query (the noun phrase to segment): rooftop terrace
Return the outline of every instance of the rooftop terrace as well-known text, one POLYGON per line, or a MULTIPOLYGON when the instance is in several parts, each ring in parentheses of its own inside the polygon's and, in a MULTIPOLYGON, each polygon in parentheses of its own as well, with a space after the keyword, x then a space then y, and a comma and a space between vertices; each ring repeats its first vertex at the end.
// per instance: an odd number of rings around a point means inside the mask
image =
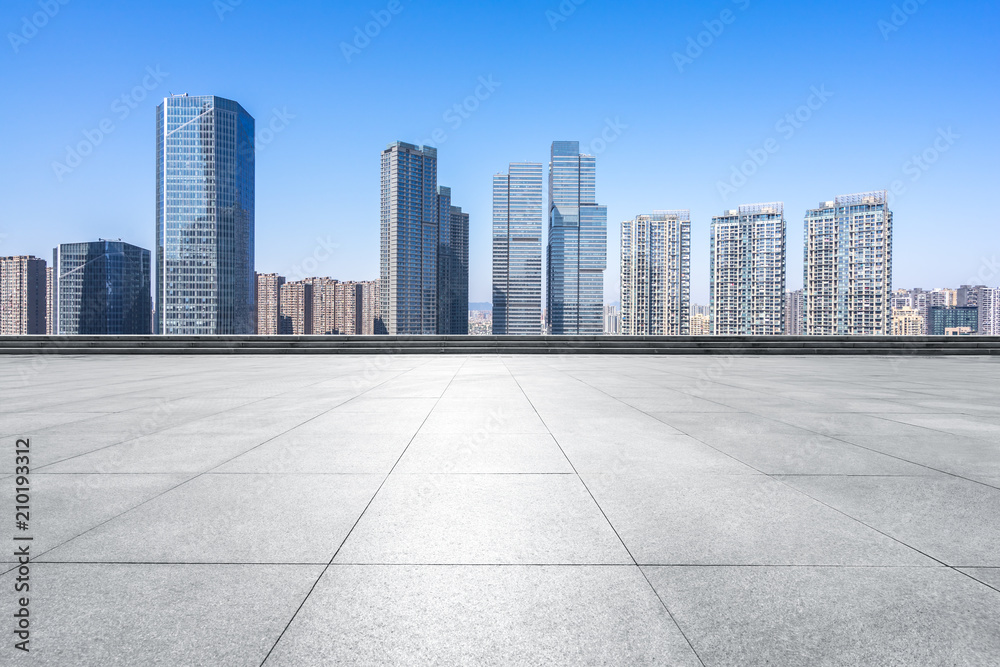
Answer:
POLYGON ((2 663, 41 665, 617 664, 726 665, 997 665, 1000 645, 1000 365, 998 357, 590 356, 414 355, 310 356, 0 355, 0 494, 2 554, 2 663), (31 654, 19 656, 12 643, 14 444, 18 436, 31 441, 31 654))

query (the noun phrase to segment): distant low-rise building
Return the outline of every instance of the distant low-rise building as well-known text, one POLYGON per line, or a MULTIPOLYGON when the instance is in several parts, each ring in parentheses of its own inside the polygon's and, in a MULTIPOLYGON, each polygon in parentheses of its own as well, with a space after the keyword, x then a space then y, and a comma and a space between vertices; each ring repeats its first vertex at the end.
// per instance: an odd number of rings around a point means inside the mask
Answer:
POLYGON ((710 322, 710 318, 708 314, 700 313, 692 313, 690 320, 690 335, 695 336, 706 336, 711 334, 710 322))
POLYGON ((892 323, 892 335, 897 336, 917 336, 924 335, 925 329, 925 323, 923 314, 918 310, 907 306, 893 310, 892 323))
POLYGON ((958 335, 963 332, 970 334, 978 332, 979 316, 978 307, 947 307, 931 306, 930 311, 929 335, 938 336, 949 335, 948 331, 953 330, 950 335, 958 335))

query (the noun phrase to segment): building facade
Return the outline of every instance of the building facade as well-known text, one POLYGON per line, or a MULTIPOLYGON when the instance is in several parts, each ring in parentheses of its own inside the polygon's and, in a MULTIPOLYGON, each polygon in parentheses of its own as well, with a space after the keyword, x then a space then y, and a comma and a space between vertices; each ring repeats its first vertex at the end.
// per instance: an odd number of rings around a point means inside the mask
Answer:
POLYGON ((977 290, 977 304, 979 321, 978 324, 978 333, 981 335, 1000 335, 1000 288, 992 288, 982 287, 977 290))
POLYGON ((745 205, 713 218, 711 228, 710 274, 710 316, 712 335, 783 335, 785 325, 785 291, 786 229, 782 202, 745 205))
POLYGON ((463 212, 461 208, 451 205, 451 189, 447 187, 438 187, 438 202, 437 303, 438 313, 436 330, 439 335, 467 335, 469 306, 468 293, 469 257, 469 215, 463 212))
POLYGON ((493 294, 492 331, 498 335, 538 335, 542 329, 542 237, 544 213, 543 192, 543 165, 539 163, 510 163, 507 174, 496 174, 493 180, 493 271, 492 290, 493 294))
POLYGON ((804 333, 808 335, 888 335, 892 328, 892 213, 888 209, 886 191, 841 195, 833 201, 822 202, 818 208, 806 212, 804 234, 804 333))
POLYGON ((53 335, 57 327, 55 313, 55 274, 53 266, 47 266, 45 270, 46 284, 46 335, 53 335))
POLYGON ((383 330, 376 333, 399 334, 435 334, 437 327, 437 271, 438 217, 437 150, 431 147, 420 147, 402 142, 394 142, 381 153, 381 180, 380 317, 383 330))
POLYGON ((547 250, 547 286, 546 311, 548 328, 553 335, 600 335, 603 330, 602 314, 603 304, 603 276, 607 262, 607 207, 596 204, 596 157, 580 153, 579 141, 557 141, 552 143, 549 176, 549 226, 547 250))
POLYGON ((920 336, 925 334, 925 319, 923 314, 918 310, 908 306, 904 306, 893 311, 892 318, 892 335, 897 336, 920 336))
POLYGON ((711 335, 710 318, 708 314, 700 313, 692 313, 690 320, 690 335, 695 336, 706 336, 711 335))
POLYGON ((269 274, 256 274, 255 317, 255 330, 257 335, 278 335, 280 331, 280 300, 281 288, 286 282, 286 278, 274 273, 269 274))
POLYGON ((313 319, 313 285, 305 281, 295 281, 293 282, 285 282, 280 289, 280 311, 279 334, 284 335, 312 335, 313 319))
POLYGON ((957 334, 973 334, 978 332, 979 318, 978 307, 947 307, 933 306, 929 309, 930 319, 928 330, 929 335, 938 336, 957 334))
POLYGON ((622 335, 622 314, 618 306, 612 304, 603 306, 603 335, 622 335))
POLYGON ((657 211, 650 215, 639 215, 633 220, 621 222, 621 334, 626 335, 688 335, 690 331, 690 269, 691 227, 689 210, 657 211))
POLYGON ((786 300, 785 309, 786 313, 785 322, 785 334, 791 336, 798 336, 803 335, 803 290, 788 291, 786 294, 786 300))
POLYGON ((9 256, 0 258, 0 335, 45 335, 47 327, 46 313, 47 301, 46 278, 46 261, 33 256, 9 256))
POLYGON ((166 98, 157 109, 156 146, 156 334, 248 334, 254 331, 255 301, 254 243, 255 211, 255 170, 254 119, 238 103, 218 97, 177 95, 166 98))
POLYGON ((53 333, 64 335, 147 335, 151 332, 151 251, 120 241, 99 240, 95 242, 61 244, 53 251, 54 278, 53 333))
POLYGON ((380 298, 379 281, 368 281, 359 283, 361 290, 360 330, 357 332, 361 335, 373 335, 382 328, 380 320, 380 298))

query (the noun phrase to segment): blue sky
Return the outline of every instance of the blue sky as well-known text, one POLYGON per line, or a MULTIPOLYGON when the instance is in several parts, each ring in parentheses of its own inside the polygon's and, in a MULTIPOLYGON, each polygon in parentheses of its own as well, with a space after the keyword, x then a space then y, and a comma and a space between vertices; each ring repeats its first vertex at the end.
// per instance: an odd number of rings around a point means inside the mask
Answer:
POLYGON ((470 300, 490 301, 491 177, 513 160, 547 161, 551 140, 578 140, 598 152, 598 200, 609 208, 609 265, 605 280, 606 299, 617 301, 620 221, 656 209, 691 209, 693 224, 693 300, 707 302, 710 216, 743 203, 784 201, 789 233, 788 288, 801 286, 802 222, 805 210, 839 194, 896 187, 894 285, 930 288, 970 282, 978 273, 990 284, 1000 283, 994 258, 1000 256, 996 201, 1000 51, 1000 4, 943 0, 803 2, 612 2, 608 0, 437 2, 421 0, 280 3, 261 0, 176 0, 152 4, 118 0, 6 0, 0 10, 0 64, 7 101, 0 109, 0 254, 50 255, 54 244, 113 237, 154 248, 154 129, 156 104, 170 93, 217 94, 239 101, 271 135, 259 136, 256 187, 256 269, 292 275, 305 272, 345 279, 373 279, 378 275, 379 153, 389 141, 439 142, 439 182, 453 188, 453 201, 471 214, 470 300), (388 23, 361 49, 343 51, 374 13, 388 23), (71 169, 55 168, 80 141, 94 148, 71 169))

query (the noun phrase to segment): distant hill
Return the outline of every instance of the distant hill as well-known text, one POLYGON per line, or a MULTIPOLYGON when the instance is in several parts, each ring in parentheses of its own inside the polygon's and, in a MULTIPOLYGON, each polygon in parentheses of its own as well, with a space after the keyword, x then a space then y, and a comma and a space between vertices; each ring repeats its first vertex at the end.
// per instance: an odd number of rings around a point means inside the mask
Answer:
POLYGON ((468 310, 473 311, 488 311, 492 312, 492 304, 488 302, 470 302, 468 310))

